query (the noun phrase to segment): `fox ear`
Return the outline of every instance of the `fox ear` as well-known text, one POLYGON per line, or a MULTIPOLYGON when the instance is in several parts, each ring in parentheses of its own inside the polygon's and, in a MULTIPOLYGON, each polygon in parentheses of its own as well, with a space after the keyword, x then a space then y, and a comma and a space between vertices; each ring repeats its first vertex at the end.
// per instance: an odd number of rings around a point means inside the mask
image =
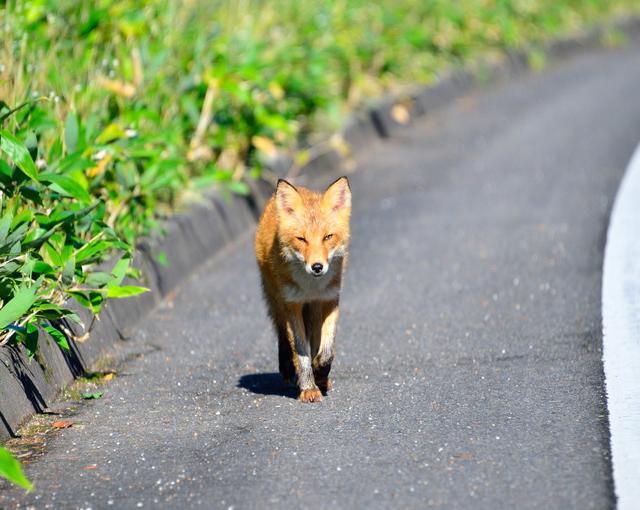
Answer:
POLYGON ((343 176, 338 179, 331 184, 324 193, 322 199, 323 204, 325 207, 333 212, 344 211, 350 211, 351 207, 351 191, 347 177, 343 176))
POLYGON ((295 187, 284 179, 279 179, 277 184, 275 197, 276 207, 278 211, 289 215, 293 215, 297 209, 298 211, 302 205, 302 199, 295 187))

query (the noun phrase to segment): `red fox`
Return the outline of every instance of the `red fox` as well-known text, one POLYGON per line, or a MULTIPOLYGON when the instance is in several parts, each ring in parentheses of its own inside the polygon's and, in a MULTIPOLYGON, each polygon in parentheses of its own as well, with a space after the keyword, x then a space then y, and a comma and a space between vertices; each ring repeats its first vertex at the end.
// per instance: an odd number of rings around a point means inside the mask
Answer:
POLYGON ((265 300, 278 337, 279 370, 285 383, 291 384, 296 378, 300 391, 299 400, 303 402, 319 402, 331 388, 329 374, 335 353, 334 345, 343 272, 347 262, 347 251, 350 235, 351 193, 347 177, 340 177, 321 194, 302 187, 297 188, 283 179, 279 180, 275 192, 266 205, 257 227, 255 242, 256 256, 260 271, 265 300))

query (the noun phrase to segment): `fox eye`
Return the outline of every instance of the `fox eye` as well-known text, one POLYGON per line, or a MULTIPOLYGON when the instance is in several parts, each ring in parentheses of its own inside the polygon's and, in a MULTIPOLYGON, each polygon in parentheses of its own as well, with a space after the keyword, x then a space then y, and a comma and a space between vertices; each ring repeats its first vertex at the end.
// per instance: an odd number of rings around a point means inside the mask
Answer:
POLYGON ((305 243, 307 242, 305 237, 301 236, 297 236, 296 239, 300 241, 305 243))
POLYGON ((324 241, 326 241, 330 240, 333 236, 333 234, 328 234, 324 236, 324 241))

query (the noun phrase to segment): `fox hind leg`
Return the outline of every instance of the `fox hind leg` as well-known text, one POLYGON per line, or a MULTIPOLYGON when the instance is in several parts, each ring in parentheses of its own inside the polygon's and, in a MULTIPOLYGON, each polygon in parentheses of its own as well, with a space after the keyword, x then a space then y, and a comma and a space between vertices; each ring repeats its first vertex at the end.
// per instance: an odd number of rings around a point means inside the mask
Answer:
POLYGON ((313 363, 312 363, 314 378, 317 385, 324 395, 332 389, 332 384, 329 378, 332 364, 335 354, 335 338, 338 315, 338 301, 331 301, 329 302, 321 302, 313 304, 313 311, 309 315, 310 321, 309 325, 313 332, 312 337, 315 341, 312 341, 313 363))
POLYGON ((287 331, 287 324, 285 311, 277 305, 277 299, 272 289, 267 283, 263 275, 262 283, 264 298, 268 308, 268 313, 272 322, 278 338, 278 351, 279 371, 284 383, 287 385, 295 384, 296 372, 294 362, 294 352, 287 331))
POLYGON ((278 353, 279 371, 285 385, 292 385, 296 383, 296 371, 294 358, 295 354, 294 346, 292 344, 288 330, 285 310, 276 305, 277 301, 268 290, 267 286, 263 279, 263 287, 265 299, 268 306, 269 315, 271 319, 278 338, 278 353))
POLYGON ((287 334, 286 327, 277 326, 278 342, 279 371, 285 384, 290 385, 295 384, 296 373, 293 358, 294 354, 287 334))

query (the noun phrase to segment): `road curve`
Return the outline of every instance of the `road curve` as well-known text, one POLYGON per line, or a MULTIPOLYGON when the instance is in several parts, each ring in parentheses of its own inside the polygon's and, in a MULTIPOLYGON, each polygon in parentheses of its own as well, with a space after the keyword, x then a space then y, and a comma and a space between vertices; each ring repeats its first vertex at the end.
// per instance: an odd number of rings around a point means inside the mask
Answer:
POLYGON ((101 400, 82 408, 74 418, 79 424, 51 439, 47 453, 26 467, 38 490, 29 495, 1 486, 0 507, 75 508, 262 508, 266 505, 294 508, 581 508, 606 508, 614 505, 601 351, 601 273, 608 214, 622 174, 640 135, 640 52, 636 46, 579 57, 533 75, 469 94, 391 139, 371 147, 359 161, 360 170, 351 176, 354 203, 352 255, 343 297, 333 392, 319 405, 302 405, 281 389, 276 371, 276 342, 265 315, 249 236, 219 255, 144 323, 128 348, 144 353, 129 361, 101 400))
POLYGON ((640 144, 630 162, 616 197, 608 230, 604 266, 602 299, 603 321, 603 356, 609 416, 614 484, 619 510, 632 510, 637 508, 640 498, 640 272, 640 170, 640 144))

